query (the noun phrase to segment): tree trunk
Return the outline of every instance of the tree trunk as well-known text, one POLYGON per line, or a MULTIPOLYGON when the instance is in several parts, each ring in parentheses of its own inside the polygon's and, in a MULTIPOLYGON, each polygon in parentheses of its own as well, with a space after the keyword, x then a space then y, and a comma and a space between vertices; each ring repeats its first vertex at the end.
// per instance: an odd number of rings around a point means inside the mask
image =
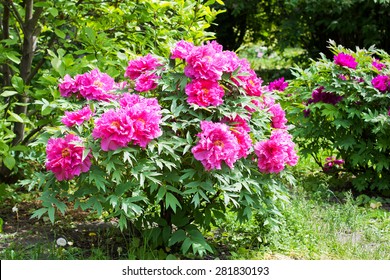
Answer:
MULTIPOLYGON (((22 50, 22 54, 20 68, 20 75, 25 85, 28 86, 31 80, 30 77, 32 69, 32 64, 37 42, 37 38, 40 32, 40 28, 38 25, 38 21, 42 12, 42 8, 37 8, 34 13, 33 4, 34 6, 34 0, 25 0, 25 17, 24 21, 22 25, 22 29, 24 36, 22 50)), ((20 104, 15 107, 14 112, 19 115, 27 113, 29 99, 27 94, 28 93, 24 92, 18 95, 18 101, 20 104)), ((25 124, 16 122, 14 125, 14 132, 16 136, 13 140, 13 146, 14 146, 23 141, 24 136, 25 124)))

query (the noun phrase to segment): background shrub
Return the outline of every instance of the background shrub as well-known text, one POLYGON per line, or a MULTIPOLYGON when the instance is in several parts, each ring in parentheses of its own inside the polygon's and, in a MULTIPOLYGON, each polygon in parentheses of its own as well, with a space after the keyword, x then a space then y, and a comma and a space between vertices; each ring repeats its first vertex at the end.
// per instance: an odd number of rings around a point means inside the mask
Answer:
POLYGON ((304 69, 298 67, 293 69, 294 79, 287 90, 287 99, 292 105, 290 117, 296 126, 294 133, 303 155, 311 155, 324 170, 337 176, 345 172, 348 176, 348 181, 352 182, 354 189, 358 191, 370 191, 388 193, 390 176, 389 139, 390 126, 389 111, 390 106, 389 61, 389 55, 385 52, 374 47, 353 51, 331 41, 329 47, 334 56, 333 60, 322 55, 322 58, 312 62, 308 68, 304 69))

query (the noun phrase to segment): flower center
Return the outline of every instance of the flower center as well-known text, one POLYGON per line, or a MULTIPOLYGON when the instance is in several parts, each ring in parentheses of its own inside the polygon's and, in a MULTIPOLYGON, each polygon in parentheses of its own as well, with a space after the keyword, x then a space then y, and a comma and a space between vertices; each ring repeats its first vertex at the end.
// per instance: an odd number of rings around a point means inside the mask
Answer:
POLYGON ((101 88, 103 87, 103 83, 99 80, 96 80, 96 82, 95 80, 93 84, 98 87, 101 88))
POLYGON ((214 140, 214 145, 217 146, 219 146, 223 148, 224 147, 224 143, 222 141, 218 140, 216 140, 215 142, 214 140))
POLYGON ((68 148, 64 148, 61 153, 63 158, 70 156, 70 149, 68 148))
POLYGON ((113 127, 117 129, 121 128, 120 127, 120 123, 118 121, 114 121, 111 123, 111 127, 113 127))

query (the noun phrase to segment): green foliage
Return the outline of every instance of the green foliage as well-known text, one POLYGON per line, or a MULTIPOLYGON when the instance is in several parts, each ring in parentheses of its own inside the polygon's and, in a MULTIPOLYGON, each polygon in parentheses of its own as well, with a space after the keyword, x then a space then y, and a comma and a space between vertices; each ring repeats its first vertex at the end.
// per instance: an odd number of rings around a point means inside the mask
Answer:
MULTIPOLYGON (((375 88, 372 83, 373 78, 379 75, 389 75, 389 65, 390 59, 387 53, 373 47, 369 49, 357 49, 355 52, 331 42, 330 49, 334 54, 344 53, 352 55, 356 60, 358 64, 355 69, 337 65, 323 55, 321 59, 312 62, 308 69, 294 68, 293 73, 297 78, 291 82, 287 92, 291 95, 286 102, 292 104, 290 110, 290 119, 296 126, 295 135, 303 155, 312 155, 320 166, 324 166, 324 157, 336 156, 336 158, 345 160, 343 167, 339 171, 347 172, 354 188, 359 191, 372 190, 385 192, 389 187, 390 178, 389 145, 390 120, 388 114, 390 105, 389 98, 389 91, 382 92, 375 88), (312 98, 312 91, 324 86, 324 91, 340 96, 342 100, 336 104, 331 104, 323 102, 307 102, 312 98), (378 59, 386 66, 381 71, 372 66, 373 58, 378 59)), ((339 172, 335 172, 334 176, 339 176, 339 172)))

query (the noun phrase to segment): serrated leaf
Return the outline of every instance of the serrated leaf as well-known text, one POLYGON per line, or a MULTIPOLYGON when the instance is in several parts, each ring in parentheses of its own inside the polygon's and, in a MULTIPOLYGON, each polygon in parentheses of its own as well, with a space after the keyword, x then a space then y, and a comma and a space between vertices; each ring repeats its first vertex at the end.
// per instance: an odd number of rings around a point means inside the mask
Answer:
POLYGON ((36 218, 40 219, 48 210, 47 208, 41 208, 39 209, 34 211, 32 216, 30 217, 32 218, 36 218))

